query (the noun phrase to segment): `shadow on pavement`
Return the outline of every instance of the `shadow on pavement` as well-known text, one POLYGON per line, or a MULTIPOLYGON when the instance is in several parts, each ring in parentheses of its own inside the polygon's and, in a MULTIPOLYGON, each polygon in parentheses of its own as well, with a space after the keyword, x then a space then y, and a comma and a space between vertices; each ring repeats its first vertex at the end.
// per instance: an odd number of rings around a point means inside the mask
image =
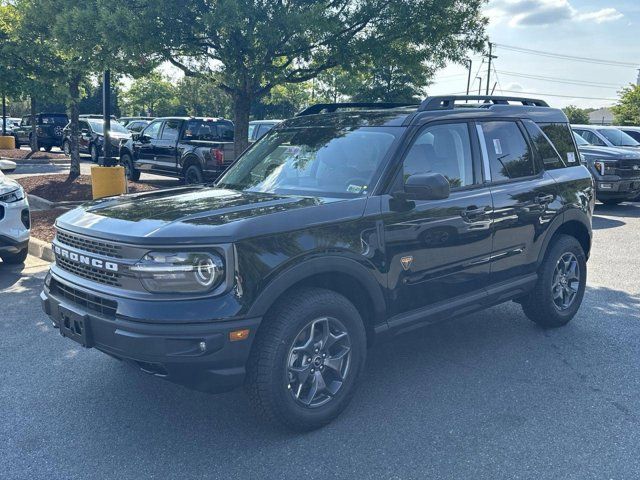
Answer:
POLYGON ((628 202, 613 206, 601 204, 596 204, 595 209, 595 215, 604 215, 618 217, 627 217, 640 218, 640 203, 632 203, 628 202))
MULTIPOLYGON (((0 291, 8 288, 18 283, 23 276, 25 268, 26 268, 25 264, 12 265, 4 263, 0 259, 0 291)), ((26 279, 30 277, 25 277, 26 279)))
POLYGON ((597 215, 594 215, 592 225, 593 229, 598 230, 613 228, 621 227, 627 224, 619 220, 597 215))

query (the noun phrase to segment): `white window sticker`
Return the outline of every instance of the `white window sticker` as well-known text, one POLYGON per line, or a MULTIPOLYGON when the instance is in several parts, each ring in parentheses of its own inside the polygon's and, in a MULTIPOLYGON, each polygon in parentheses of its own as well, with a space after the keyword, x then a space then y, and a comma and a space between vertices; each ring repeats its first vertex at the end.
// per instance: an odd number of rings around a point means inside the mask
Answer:
POLYGON ((575 155, 573 152, 567 152, 567 157, 568 163, 574 163, 576 162, 575 155))
POLYGON ((503 153, 501 144, 500 139, 493 139, 494 148, 496 155, 502 155, 503 153))

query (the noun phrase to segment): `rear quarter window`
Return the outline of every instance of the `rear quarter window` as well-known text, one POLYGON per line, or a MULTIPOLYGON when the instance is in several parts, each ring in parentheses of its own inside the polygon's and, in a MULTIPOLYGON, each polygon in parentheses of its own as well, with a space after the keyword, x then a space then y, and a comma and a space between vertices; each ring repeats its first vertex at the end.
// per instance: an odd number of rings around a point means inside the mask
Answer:
POLYGON ((545 168, 550 169, 557 168, 561 168, 579 165, 579 157, 569 124, 563 123, 537 123, 540 128, 551 142, 561 157, 562 162, 547 164, 545 161, 545 168))

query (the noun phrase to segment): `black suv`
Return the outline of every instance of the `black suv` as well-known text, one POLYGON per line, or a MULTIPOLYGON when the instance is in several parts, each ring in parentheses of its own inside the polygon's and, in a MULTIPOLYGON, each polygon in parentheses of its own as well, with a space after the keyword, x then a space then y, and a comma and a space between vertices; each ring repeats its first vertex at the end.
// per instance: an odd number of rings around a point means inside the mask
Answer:
MULTIPOLYGON (((81 116, 78 121, 79 133, 78 141, 80 153, 89 154, 94 163, 98 162, 103 153, 104 145, 104 123, 103 119, 96 116, 81 116)), ((131 133, 114 119, 110 123, 110 128, 109 137, 113 152, 118 152, 121 145, 131 138, 131 133)), ((71 129, 70 124, 63 129, 63 150, 66 155, 70 155, 71 151, 71 129)))
MULTIPOLYGON (((65 113, 40 113, 36 115, 36 129, 39 147, 49 151, 54 147, 62 147, 63 130, 69 119, 65 113)), ((16 148, 20 148, 21 145, 30 144, 32 136, 33 128, 31 124, 31 116, 25 116, 18 127, 13 130, 16 148)))
POLYGON ((260 415, 301 431, 325 425, 348 405, 364 367, 368 347, 375 339, 512 300, 521 304, 526 316, 543 327, 562 327, 574 317, 583 299, 591 241, 594 186, 590 172, 580 164, 566 115, 538 100, 497 97, 434 97, 417 106, 362 104, 317 105, 276 127, 244 153, 214 185, 193 186, 105 199, 73 210, 58 218, 53 246, 55 257, 41 295, 43 307, 63 336, 127 362, 149 374, 206 391, 224 391, 244 384, 260 415), (457 104, 461 100, 482 102, 457 104))

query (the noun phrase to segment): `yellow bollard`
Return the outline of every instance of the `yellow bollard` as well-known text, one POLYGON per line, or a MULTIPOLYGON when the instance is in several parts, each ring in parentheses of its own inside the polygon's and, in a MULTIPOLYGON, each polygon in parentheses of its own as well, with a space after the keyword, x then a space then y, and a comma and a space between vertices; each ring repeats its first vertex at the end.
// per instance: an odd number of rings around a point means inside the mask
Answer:
POLYGON ((121 166, 109 167, 91 166, 91 178, 93 199, 95 199, 127 193, 127 185, 125 172, 125 168, 121 166))
MULTIPOLYGON (((12 136, 0 136, 0 149, 15 149, 15 138, 12 136)), ((1 129, 0 127, 0 131, 1 133, 1 129)))

